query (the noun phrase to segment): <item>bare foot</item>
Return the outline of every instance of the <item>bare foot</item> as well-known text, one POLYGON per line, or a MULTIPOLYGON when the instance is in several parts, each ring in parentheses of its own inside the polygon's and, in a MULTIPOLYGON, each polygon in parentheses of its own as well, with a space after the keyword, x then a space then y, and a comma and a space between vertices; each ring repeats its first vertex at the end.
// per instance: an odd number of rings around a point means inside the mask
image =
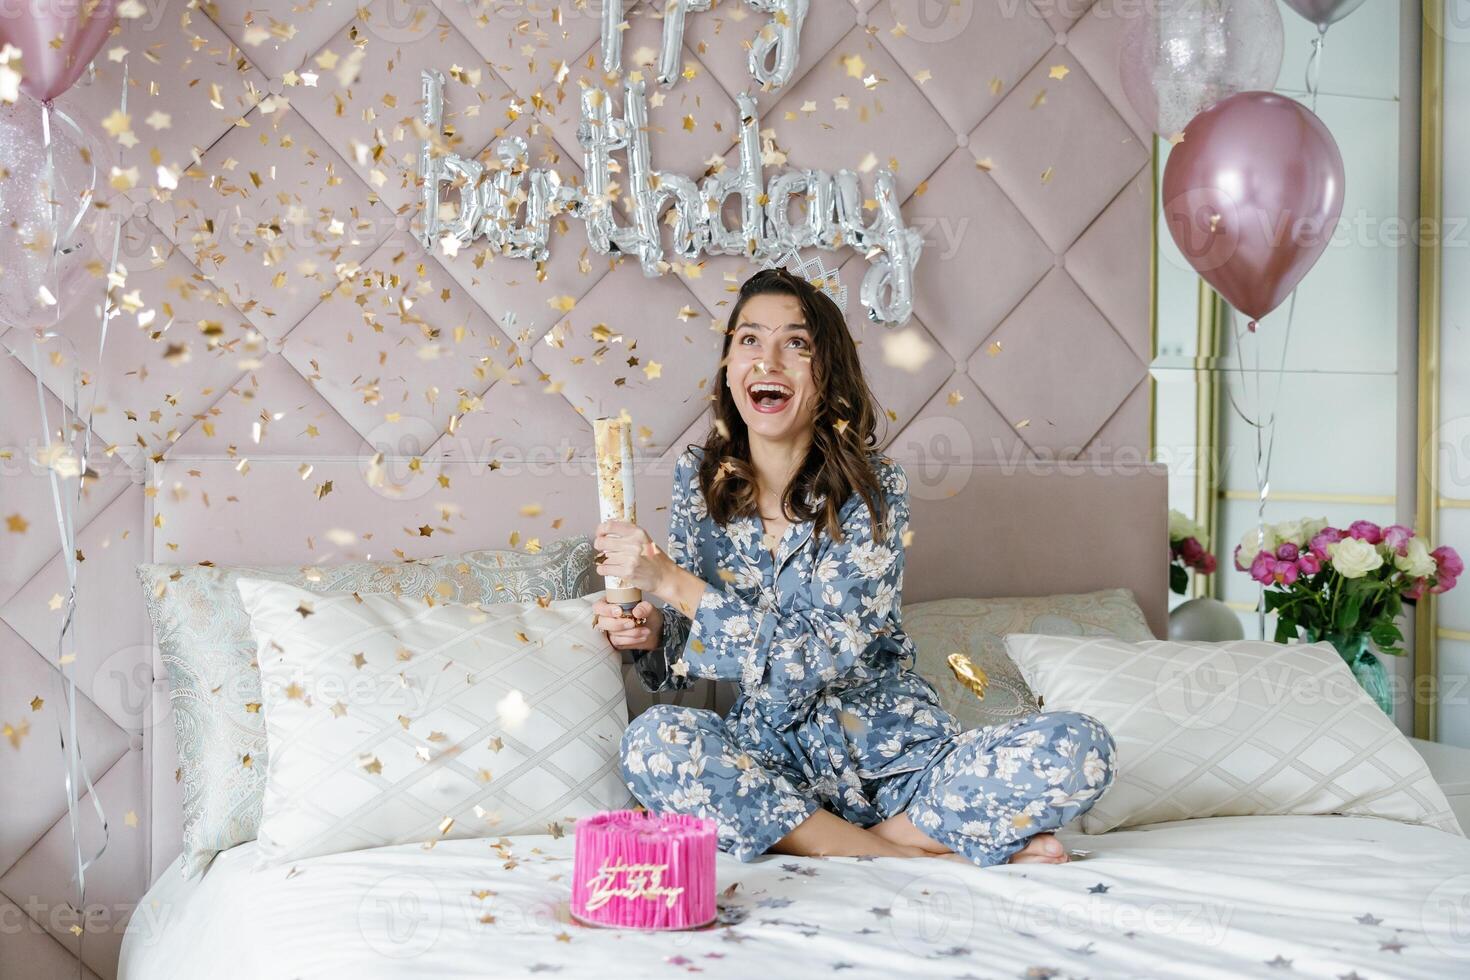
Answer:
POLYGON ((1055 864, 1066 863, 1069 858, 1063 845, 1052 834, 1039 834, 1032 837, 1024 848, 1011 856, 1008 863, 1036 863, 1055 864))

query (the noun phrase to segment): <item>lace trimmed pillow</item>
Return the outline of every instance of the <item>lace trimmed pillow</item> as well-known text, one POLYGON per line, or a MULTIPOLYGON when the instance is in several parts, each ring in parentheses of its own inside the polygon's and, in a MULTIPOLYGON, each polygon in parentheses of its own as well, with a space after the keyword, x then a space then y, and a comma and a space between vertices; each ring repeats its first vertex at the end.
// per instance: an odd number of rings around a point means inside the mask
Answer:
POLYGON ((346 563, 342 565, 267 567, 143 564, 138 569, 161 654, 168 673, 183 795, 184 876, 191 877, 203 871, 218 852, 256 838, 261 815, 268 754, 255 642, 236 583, 239 578, 268 579, 319 593, 387 594, 434 603, 484 604, 577 598, 600 588, 590 539, 582 537, 556 541, 534 554, 514 551, 486 550, 419 561, 346 563))
POLYGON ((1012 633, 1037 633, 1068 636, 1109 636, 1134 642, 1153 639, 1144 614, 1129 590, 1120 588, 1080 594, 988 599, 954 598, 903 606, 903 629, 917 646, 916 671, 936 687, 944 707, 956 716, 964 730, 1002 724, 1039 712, 1037 698, 1005 650, 1005 635, 1012 633), (987 674, 990 684, 982 701, 957 681, 945 661, 949 653, 962 652, 987 674))

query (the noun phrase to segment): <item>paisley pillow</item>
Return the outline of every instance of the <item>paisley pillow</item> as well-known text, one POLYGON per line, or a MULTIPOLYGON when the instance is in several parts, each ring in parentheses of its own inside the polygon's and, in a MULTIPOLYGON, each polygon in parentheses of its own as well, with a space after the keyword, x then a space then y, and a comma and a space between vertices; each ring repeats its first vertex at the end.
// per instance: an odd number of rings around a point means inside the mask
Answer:
POLYGON ((242 577, 278 581, 316 592, 387 594, 434 603, 478 604, 573 599, 601 588, 590 538, 578 537, 552 543, 536 553, 487 550, 418 561, 349 563, 340 565, 271 567, 144 564, 138 568, 163 661, 168 671, 183 794, 184 875, 190 878, 206 868, 217 852, 256 838, 261 816, 268 755, 255 641, 236 583, 242 577))
POLYGON ((1107 636, 1129 641, 1153 640, 1144 615, 1129 589, 1112 589, 1085 594, 983 599, 955 598, 903 606, 903 628, 918 648, 915 670, 937 688, 943 704, 966 729, 998 725, 1040 711, 1038 701, 1006 651, 1004 637, 1011 632, 1067 636, 1107 636), (946 661, 950 653, 964 653, 988 675, 989 685, 982 701, 956 680, 946 661))

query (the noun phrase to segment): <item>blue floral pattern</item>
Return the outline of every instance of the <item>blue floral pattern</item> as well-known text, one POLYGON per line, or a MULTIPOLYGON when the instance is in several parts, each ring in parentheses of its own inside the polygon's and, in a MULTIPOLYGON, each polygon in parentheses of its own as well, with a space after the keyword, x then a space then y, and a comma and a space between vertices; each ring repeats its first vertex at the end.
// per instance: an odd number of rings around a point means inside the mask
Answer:
POLYGON ((661 648, 633 653, 640 679, 650 691, 685 688, 694 677, 737 681, 739 697, 725 718, 706 710, 659 704, 634 720, 623 740, 623 773, 636 797, 652 809, 696 813, 719 821, 722 847, 744 861, 759 856, 821 805, 864 827, 906 810, 920 828, 981 865, 1003 862, 1032 835, 1054 829, 1090 807, 1111 780, 1112 741, 1100 724, 1084 715, 1056 711, 964 734, 931 685, 912 670, 916 650, 900 624, 900 602, 908 526, 907 478, 900 466, 877 453, 871 459, 881 487, 883 520, 876 524, 856 493, 841 507, 842 540, 836 540, 809 522, 792 522, 771 555, 759 517, 739 518, 722 527, 709 517, 696 475, 700 449, 691 447, 676 462, 668 552, 680 566, 710 583, 691 617, 666 604, 661 648))

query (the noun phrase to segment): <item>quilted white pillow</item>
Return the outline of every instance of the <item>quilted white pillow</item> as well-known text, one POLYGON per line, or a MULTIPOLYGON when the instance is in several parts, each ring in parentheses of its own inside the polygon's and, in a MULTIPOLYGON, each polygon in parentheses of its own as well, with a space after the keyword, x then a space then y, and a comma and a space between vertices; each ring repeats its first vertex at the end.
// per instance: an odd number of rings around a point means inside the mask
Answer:
POLYGON ((592 597, 544 602, 434 606, 390 595, 320 594, 282 582, 245 578, 237 584, 257 642, 269 756, 259 841, 261 867, 311 856, 390 844, 547 831, 556 822, 631 804, 618 767, 619 744, 627 718, 619 656, 592 626, 592 597))
POLYGON ((1284 814, 1341 814, 1382 817, 1462 833, 1444 795, 1416 750, 1357 684, 1346 664, 1329 644, 1280 644, 1256 641, 1216 643, 1161 641, 1129 642, 1113 639, 1014 634, 1006 638, 1007 651, 1046 710, 1076 710, 1100 719, 1115 739, 1117 774, 1111 787, 1080 821, 1084 832, 1095 834, 1122 827, 1212 816, 1284 814))

